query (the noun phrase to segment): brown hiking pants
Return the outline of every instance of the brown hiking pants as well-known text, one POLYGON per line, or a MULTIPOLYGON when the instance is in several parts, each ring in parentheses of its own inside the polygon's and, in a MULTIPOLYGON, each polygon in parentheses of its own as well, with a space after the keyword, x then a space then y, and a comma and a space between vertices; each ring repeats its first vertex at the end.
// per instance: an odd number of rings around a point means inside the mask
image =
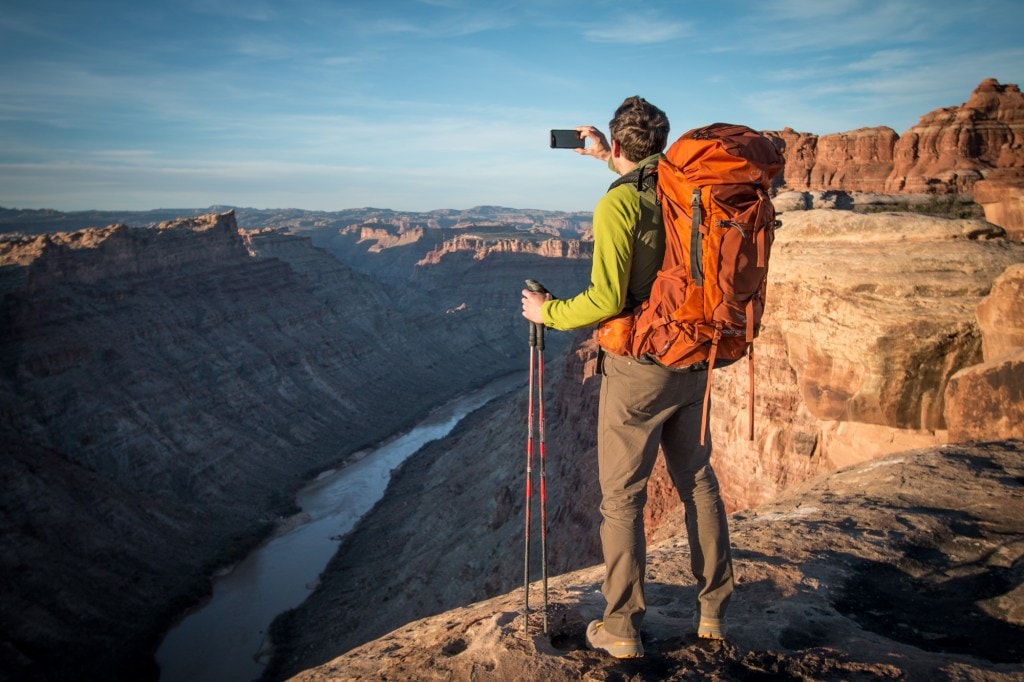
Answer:
POLYGON ((598 422, 598 454, 602 504, 601 540, 606 568, 604 628, 621 637, 637 637, 646 609, 644 594, 646 551, 643 514, 647 496, 647 484, 661 444, 671 478, 683 504, 693 573, 697 581, 697 607, 702 618, 722 619, 734 586, 726 516, 716 477, 710 463, 711 445, 709 433, 704 446, 700 445, 701 416, 707 371, 678 372, 625 357, 604 353, 598 422))

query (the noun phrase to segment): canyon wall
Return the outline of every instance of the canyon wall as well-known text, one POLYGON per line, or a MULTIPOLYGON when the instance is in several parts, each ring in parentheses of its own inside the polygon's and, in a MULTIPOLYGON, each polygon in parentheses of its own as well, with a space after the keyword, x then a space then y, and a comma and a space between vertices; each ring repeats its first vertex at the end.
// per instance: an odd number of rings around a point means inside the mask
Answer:
POLYGON ((444 242, 425 256, 417 265, 437 265, 446 255, 471 252, 474 259, 480 260, 497 253, 530 254, 546 258, 568 258, 572 259, 591 258, 593 251, 591 242, 583 242, 579 240, 545 239, 538 242, 525 242, 521 239, 511 238, 488 239, 477 235, 460 235, 444 242))
POLYGON ((345 266, 306 238, 272 230, 239 231, 232 212, 170 222, 146 230, 119 225, 68 233, 0 239, 0 403, 0 432, 3 436, 0 562, 5 584, 0 601, 0 667, 15 678, 64 679, 154 679, 156 672, 149 654, 170 622, 204 594, 212 571, 242 555, 293 507, 292 492, 317 471, 343 463, 348 455, 411 424, 438 403, 520 367, 527 334, 514 314, 524 271, 535 256, 520 256, 505 282, 467 267, 439 287, 390 286, 345 266))
POLYGON ((976 319, 982 335, 982 358, 980 363, 964 368, 951 377, 945 393, 945 416, 951 440, 960 441, 1006 438, 1024 439, 1024 263, 1015 263, 996 279, 989 293, 976 308, 976 319))
MULTIPOLYGON (((974 311, 1004 270, 1024 260, 1024 245, 1005 238, 1005 231, 982 220, 953 220, 894 213, 866 215, 843 211, 814 210, 781 214, 782 225, 773 250, 766 316, 755 350, 755 441, 745 440, 747 371, 743 361, 715 375, 717 418, 711 429, 720 452, 716 463, 731 509, 751 507, 774 498, 792 482, 892 452, 946 442, 945 394, 953 374, 981 361, 983 333, 974 311)), ((989 437, 1008 437, 994 431, 989 437)))

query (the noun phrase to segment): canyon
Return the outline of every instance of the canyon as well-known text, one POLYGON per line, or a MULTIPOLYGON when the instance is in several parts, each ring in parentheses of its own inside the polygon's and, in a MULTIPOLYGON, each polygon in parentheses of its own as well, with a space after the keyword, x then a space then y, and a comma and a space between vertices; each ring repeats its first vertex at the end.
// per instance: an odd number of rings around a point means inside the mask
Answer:
MULTIPOLYGON (((522 498, 525 394, 509 395, 472 414, 449 437, 430 444, 395 472, 387 494, 346 539, 305 603, 275 621, 266 679, 374 679, 379 673, 425 679, 645 676, 685 679, 684 669, 752 674, 772 666, 795 675, 919 679, 936 666, 965 679, 1008 679, 1021 672, 1021 651, 970 653, 945 642, 965 629, 954 621, 929 643, 925 604, 917 599, 902 632, 885 630, 878 601, 852 599, 880 572, 883 586, 946 594, 946 578, 961 577, 985 603, 972 644, 1018 638, 1022 628, 1020 496, 1024 414, 1024 233, 1018 231, 1022 121, 1017 87, 985 80, 964 106, 936 110, 903 137, 872 129, 819 138, 786 130, 774 135, 788 162, 775 198, 782 223, 772 257, 768 312, 755 348, 754 441, 747 441, 747 362, 714 371, 712 437, 745 581, 736 639, 724 647, 701 648, 683 637, 679 591, 688 589, 679 508, 663 468, 652 478, 647 518, 661 611, 652 621, 656 653, 649 667, 623 669, 581 650, 581 623, 597 615, 594 588, 600 580, 593 419, 597 398, 596 347, 589 333, 548 335, 549 479, 554 635, 521 638, 522 498), (918 197, 972 194, 990 219, 935 217, 907 211, 918 197)), ((412 214, 380 209, 338 211, 226 209, 126 214, 0 210, 0 308, 2 477, 0 561, 0 671, 15 679, 157 679, 152 653, 163 631, 208 592, 210 574, 229 567, 295 512, 293 494, 304 482, 409 426, 435 405, 512 371, 525 373, 528 339, 517 309, 524 276, 540 280, 557 294, 577 291, 588 283, 592 235, 590 215, 485 207, 412 214)))
MULTIPOLYGON (((8 586, 2 596, 3 668, 17 675, 47 679, 152 679, 156 673, 149 654, 170 622, 204 595, 211 572, 231 564, 293 510, 292 494, 302 482, 413 423, 435 405, 520 367, 514 310, 522 277, 517 273, 504 283, 473 272, 472 261, 461 273, 462 286, 388 286, 344 266, 306 238, 271 230, 239 231, 233 212, 170 221, 148 229, 120 225, 63 233, 9 237, 0 242, 0 289, 3 293, 2 380, 3 575, 8 586)), ((567 287, 574 270, 571 263, 550 279, 567 287)))

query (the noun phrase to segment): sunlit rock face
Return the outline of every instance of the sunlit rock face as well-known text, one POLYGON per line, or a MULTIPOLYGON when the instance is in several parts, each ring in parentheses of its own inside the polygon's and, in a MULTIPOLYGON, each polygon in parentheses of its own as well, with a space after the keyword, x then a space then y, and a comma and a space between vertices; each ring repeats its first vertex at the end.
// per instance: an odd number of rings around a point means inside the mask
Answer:
POLYGON ((894 149, 894 167, 886 183, 886 192, 970 192, 975 183, 993 170, 1019 169, 1024 167, 1024 97, 1016 84, 1001 85, 993 79, 987 79, 980 84, 967 102, 958 107, 946 107, 922 116, 919 123, 901 136, 894 149))
POLYGON ((1024 241, 1024 171, 999 175, 994 174, 976 183, 973 189, 975 202, 982 206, 987 220, 1006 229, 1009 237, 1018 241, 1024 241))
POLYGON ((1024 262, 1009 266, 993 283, 990 294, 977 306, 977 320, 982 336, 983 362, 963 369, 951 378, 945 395, 945 413, 951 441, 986 440, 1024 437, 1024 262))
POLYGON ((783 173, 776 181, 777 188, 793 190, 841 190, 851 192, 926 194, 972 193, 976 183, 987 178, 1008 178, 1011 186, 1024 187, 1019 171, 1024 167, 1024 96, 1016 84, 1001 84, 993 78, 981 83, 964 104, 938 109, 922 116, 919 122, 901 135, 886 127, 861 128, 853 131, 818 135, 786 129, 765 132, 783 152, 787 163, 783 173))
POLYGON ((852 192, 884 192, 886 180, 893 168, 893 151, 899 136, 889 127, 874 127, 839 133, 820 135, 798 132, 790 128, 765 132, 783 152, 786 162, 781 176, 776 179, 776 185, 791 190, 826 190, 839 189, 852 192))
POLYGON ((771 499, 795 480, 899 450, 946 442, 945 395, 952 375, 982 360, 983 335, 974 311, 1006 267, 1024 260, 1024 245, 1006 240, 1001 229, 981 220, 953 220, 902 214, 863 215, 847 211, 812 210, 783 213, 770 267, 767 312, 760 337, 755 343, 755 440, 747 440, 748 369, 744 360, 715 374, 715 411, 711 422, 724 489, 733 508, 748 507, 771 499))

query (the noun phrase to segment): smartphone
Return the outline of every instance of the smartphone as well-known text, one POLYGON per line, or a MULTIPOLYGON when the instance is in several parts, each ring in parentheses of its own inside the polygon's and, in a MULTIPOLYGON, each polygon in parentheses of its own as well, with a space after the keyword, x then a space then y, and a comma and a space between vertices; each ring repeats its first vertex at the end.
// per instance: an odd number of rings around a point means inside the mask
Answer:
POLYGON ((551 148, 585 148, 585 140, 581 137, 579 132, 573 129, 567 130, 550 130, 550 144, 551 148))

